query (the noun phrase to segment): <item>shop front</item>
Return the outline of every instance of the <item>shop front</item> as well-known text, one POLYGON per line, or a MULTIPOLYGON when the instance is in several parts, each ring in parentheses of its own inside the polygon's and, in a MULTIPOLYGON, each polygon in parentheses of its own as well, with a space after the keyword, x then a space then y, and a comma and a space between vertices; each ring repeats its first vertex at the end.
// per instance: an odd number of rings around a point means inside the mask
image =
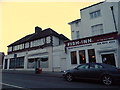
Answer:
POLYGON ((118 54, 118 36, 117 32, 113 32, 115 33, 112 33, 101 35, 90 37, 74 40, 65 42, 66 46, 67 56, 67 60, 69 61, 69 65, 68 69, 69 68, 79 65, 77 64, 88 63, 94 62, 103 63, 110 64, 115 66, 120 67, 120 65, 117 63, 119 62, 118 59, 119 55, 118 54))
POLYGON ((49 67, 48 64, 48 57, 41 57, 37 58, 28 58, 28 63, 27 68, 29 69, 42 68, 48 68, 49 67))

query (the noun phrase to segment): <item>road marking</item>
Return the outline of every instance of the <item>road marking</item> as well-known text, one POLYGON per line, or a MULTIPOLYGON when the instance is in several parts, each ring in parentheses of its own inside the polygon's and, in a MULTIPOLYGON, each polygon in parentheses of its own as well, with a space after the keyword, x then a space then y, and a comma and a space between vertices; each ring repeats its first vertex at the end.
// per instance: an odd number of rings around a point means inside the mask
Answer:
POLYGON ((1 83, 0 81, 0 85, 1 84, 12 87, 17 88, 28 90, 32 90, 30 89, 29 89, 22 87, 18 86, 5 83, 1 83))

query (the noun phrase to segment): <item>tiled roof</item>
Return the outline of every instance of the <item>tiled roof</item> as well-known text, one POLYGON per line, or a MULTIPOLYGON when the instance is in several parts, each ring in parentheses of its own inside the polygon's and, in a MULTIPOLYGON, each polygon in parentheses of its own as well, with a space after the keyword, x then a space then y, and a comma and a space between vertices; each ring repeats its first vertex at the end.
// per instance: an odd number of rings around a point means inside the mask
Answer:
POLYGON ((34 33, 26 36, 20 39, 9 45, 8 46, 8 47, 20 44, 31 41, 39 39, 44 37, 51 36, 49 35, 55 36, 63 40, 70 40, 62 34, 59 34, 50 28, 46 28, 48 29, 43 30, 39 33, 34 33))

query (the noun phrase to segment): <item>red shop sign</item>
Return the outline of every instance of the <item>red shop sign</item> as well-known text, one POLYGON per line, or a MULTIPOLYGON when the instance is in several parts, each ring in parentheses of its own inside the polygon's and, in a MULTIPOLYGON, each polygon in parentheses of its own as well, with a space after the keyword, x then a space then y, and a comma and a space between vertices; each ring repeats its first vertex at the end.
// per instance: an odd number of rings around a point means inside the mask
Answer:
POLYGON ((111 40, 115 40, 118 39, 118 33, 116 32, 112 32, 114 33, 111 33, 100 35, 95 36, 91 37, 82 38, 82 39, 73 40, 65 42, 65 46, 68 47, 80 45, 86 44, 99 42, 111 40))

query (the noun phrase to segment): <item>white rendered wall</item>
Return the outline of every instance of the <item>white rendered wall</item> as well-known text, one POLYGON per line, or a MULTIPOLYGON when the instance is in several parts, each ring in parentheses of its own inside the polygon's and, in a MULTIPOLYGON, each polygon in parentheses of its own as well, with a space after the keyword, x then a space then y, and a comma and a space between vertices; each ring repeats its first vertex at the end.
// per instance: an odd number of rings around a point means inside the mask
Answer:
POLYGON ((120 11, 120 7, 117 2, 105 2, 85 9, 84 9, 80 11, 81 19, 81 21, 79 23, 79 27, 76 27, 75 23, 72 23, 71 26, 71 36, 73 40, 76 39, 76 34, 72 32, 72 31, 76 32, 74 31, 79 30, 80 35, 80 39, 81 38, 92 36, 92 31, 91 26, 93 26, 99 24, 103 24, 103 33, 106 34, 104 33, 116 32, 115 26, 113 18, 111 8, 109 7, 113 6, 114 14, 117 27, 117 32, 118 30, 120 34, 120 22, 118 22, 119 20, 117 19, 120 19, 118 16, 118 6, 120 11), (101 16, 96 18, 92 18, 91 20, 90 15, 90 13, 96 11, 99 10, 101 11, 101 16))
POLYGON ((120 67, 120 64, 117 63, 120 63, 118 60, 119 56, 119 53, 120 51, 118 51, 118 44, 117 40, 112 40, 110 40, 115 42, 113 43, 109 43, 110 41, 106 41, 109 42, 106 44, 97 45, 97 43, 92 43, 92 46, 82 47, 78 46, 74 46, 69 48, 68 46, 67 51, 67 60, 69 65, 68 65, 67 69, 73 68, 74 67, 80 64, 79 61, 79 57, 78 56, 79 56, 78 52, 80 51, 78 50, 85 50, 86 58, 86 60, 87 64, 89 62, 88 57, 88 49, 94 49, 95 51, 96 58, 96 62, 101 63, 102 63, 102 61, 101 54, 106 53, 104 54, 110 53, 114 53, 115 57, 116 66, 119 67, 120 67), (77 52, 77 64, 71 64, 71 58, 70 54, 72 51, 76 51, 77 52))
POLYGON ((58 46, 59 44, 59 38, 54 36, 53 37, 53 46, 58 46))
POLYGON ((66 65, 67 67, 66 55, 64 45, 59 45, 61 46, 57 46, 53 48, 53 65, 54 71, 62 71, 67 69, 66 65))

